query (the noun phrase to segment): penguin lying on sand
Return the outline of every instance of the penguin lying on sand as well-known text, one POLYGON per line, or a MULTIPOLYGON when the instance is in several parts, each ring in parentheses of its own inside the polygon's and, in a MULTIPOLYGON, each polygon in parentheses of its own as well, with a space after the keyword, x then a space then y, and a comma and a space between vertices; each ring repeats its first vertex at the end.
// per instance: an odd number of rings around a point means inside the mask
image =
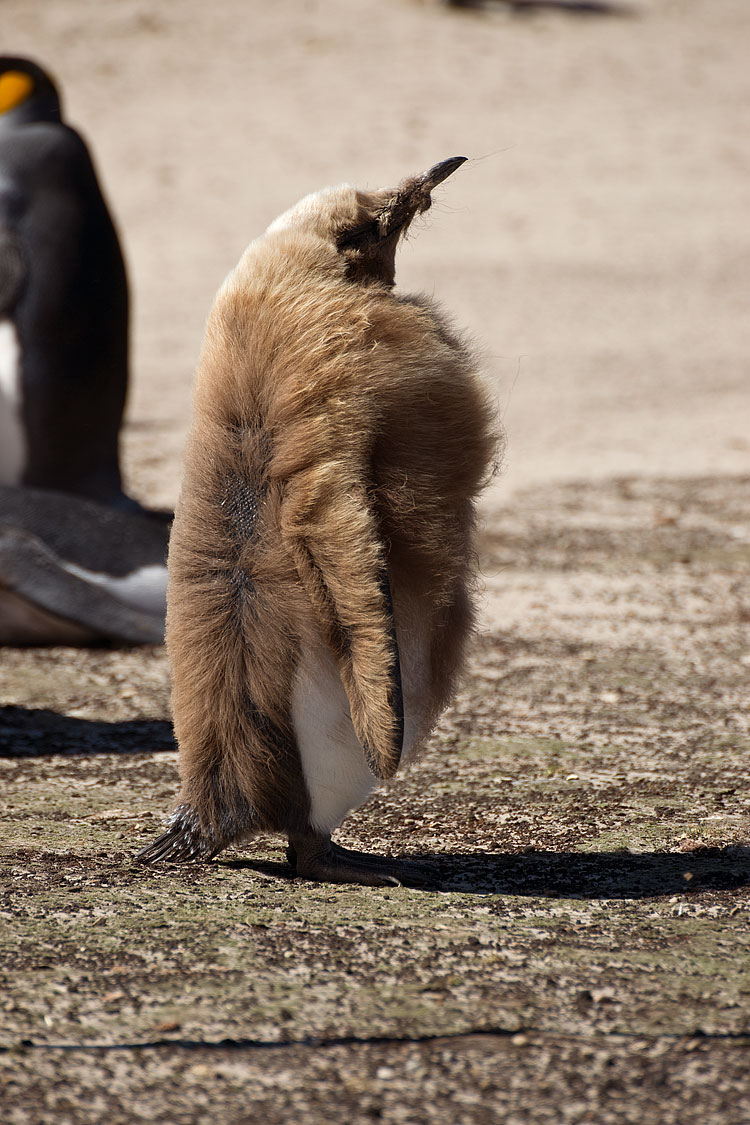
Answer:
POLYGON ((331 831, 419 746, 452 694, 473 620, 471 595, 474 500, 490 471, 496 448, 493 415, 470 352, 428 300, 393 294, 395 249, 415 215, 430 208, 432 190, 464 162, 456 157, 404 182, 396 191, 361 192, 345 184, 305 198, 253 242, 221 288, 210 316, 198 375, 183 487, 170 543, 167 630, 182 789, 166 832, 138 856, 143 861, 211 858, 229 844, 265 830, 287 834, 289 859, 299 877, 382 886, 425 877, 425 867, 345 850, 331 841, 331 831))
POLYGON ((124 513, 92 501, 48 491, 0 486, 0 644, 89 644, 103 641, 129 644, 162 643, 166 602, 166 558, 169 529, 163 520, 139 513, 124 513))
POLYGON ((0 56, 0 484, 22 485, 77 494, 133 511, 139 506, 123 494, 118 459, 118 434, 125 404, 128 361, 128 295, 125 269, 118 239, 84 141, 62 121, 58 93, 48 74, 27 59, 0 56))

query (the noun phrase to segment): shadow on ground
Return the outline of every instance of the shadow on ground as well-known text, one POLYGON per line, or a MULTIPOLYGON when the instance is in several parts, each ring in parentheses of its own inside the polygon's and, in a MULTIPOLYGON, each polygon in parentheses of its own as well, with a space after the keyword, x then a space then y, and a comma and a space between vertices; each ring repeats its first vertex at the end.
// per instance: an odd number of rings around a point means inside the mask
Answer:
POLYGON ((110 722, 68 716, 51 710, 10 706, 0 708, 0 758, 44 757, 54 755, 103 754, 130 754, 174 750, 176 746, 171 723, 161 720, 127 720, 110 722))
MULTIPOLYGON (((527 852, 516 855, 423 853, 402 857, 434 866, 437 884, 424 890, 483 895, 505 895, 581 899, 635 899, 716 890, 729 890, 750 885, 750 847, 734 846, 677 854, 655 852, 634 854, 622 852, 582 853, 572 852, 527 852)), ((292 879, 292 867, 282 862, 235 860, 218 861, 224 867, 253 870, 272 877, 292 879)))

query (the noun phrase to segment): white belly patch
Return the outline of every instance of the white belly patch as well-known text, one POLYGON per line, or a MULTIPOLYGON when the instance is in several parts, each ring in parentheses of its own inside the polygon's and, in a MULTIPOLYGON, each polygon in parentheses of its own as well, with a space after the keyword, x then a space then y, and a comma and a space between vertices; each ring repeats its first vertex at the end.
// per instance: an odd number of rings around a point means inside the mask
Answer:
POLYGON ((0 321, 0 484, 13 485, 20 483, 26 460, 26 445, 22 419, 21 358, 20 345, 14 324, 8 319, 0 321))
MULTIPOLYGON (((368 766, 352 725, 347 697, 332 655, 322 645, 314 650, 303 650, 296 675, 292 698, 292 715, 296 738, 311 803, 311 824, 320 832, 330 832, 340 824, 350 810, 362 804, 378 783, 368 766)), ((404 707, 404 726, 403 763, 418 748, 427 731, 429 676, 427 667, 428 647, 426 630, 418 615, 407 611, 399 640, 404 707)))
POLYGON ((329 652, 322 647, 312 650, 303 650, 297 670, 292 697, 292 716, 296 739, 311 803, 311 825, 320 832, 330 832, 341 823, 348 812, 362 803, 376 785, 376 780, 367 765, 351 721, 347 697, 334 661, 329 652))

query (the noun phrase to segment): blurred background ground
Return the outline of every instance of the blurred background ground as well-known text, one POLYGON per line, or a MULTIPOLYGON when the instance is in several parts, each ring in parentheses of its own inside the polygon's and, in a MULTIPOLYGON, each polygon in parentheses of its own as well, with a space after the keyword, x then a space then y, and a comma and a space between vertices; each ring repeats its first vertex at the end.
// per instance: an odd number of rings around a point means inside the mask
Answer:
POLYGON ((58 76, 69 118, 89 139, 125 245, 134 299, 132 390, 123 447, 131 491, 155 507, 174 503, 203 322, 216 288, 250 239, 302 194, 340 180, 381 187, 456 153, 470 156, 400 253, 399 286, 432 292, 479 341, 508 435, 506 466, 483 503, 484 618, 465 689, 417 768, 348 821, 341 839, 436 857, 447 888, 440 895, 311 887, 286 881, 278 841, 263 840, 200 872, 133 870, 128 856, 154 832, 175 791, 164 652, 4 651, 0 750, 4 756, 1 1100, 6 1121, 279 1121, 735 1123, 750 1117, 748 933, 748 673, 750 669, 749 200, 750 11, 743 0, 642 0, 624 17, 462 11, 415 0, 338 0, 154 5, 138 0, 0 0, 0 49, 34 56, 58 76))

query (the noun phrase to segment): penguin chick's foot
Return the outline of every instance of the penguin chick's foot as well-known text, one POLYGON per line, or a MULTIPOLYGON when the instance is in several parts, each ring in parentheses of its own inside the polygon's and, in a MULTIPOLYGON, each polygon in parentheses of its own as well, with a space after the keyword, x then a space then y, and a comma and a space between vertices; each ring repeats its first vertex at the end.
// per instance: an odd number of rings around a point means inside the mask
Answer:
POLYGON ((351 883, 369 886, 386 886, 415 885, 435 887, 440 883, 436 870, 430 866, 412 861, 377 856, 346 849, 334 843, 328 835, 311 833, 303 835, 290 835, 287 858, 298 877, 324 882, 351 883))

